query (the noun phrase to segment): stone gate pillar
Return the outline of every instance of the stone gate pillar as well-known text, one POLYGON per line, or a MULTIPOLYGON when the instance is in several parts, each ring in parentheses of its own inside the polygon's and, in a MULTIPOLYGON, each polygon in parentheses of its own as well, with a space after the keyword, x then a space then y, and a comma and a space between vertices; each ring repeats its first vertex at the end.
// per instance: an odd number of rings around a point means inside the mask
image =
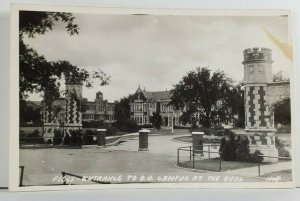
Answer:
POLYGON ((65 133, 66 134, 70 134, 70 131, 79 130, 83 129, 82 128, 82 115, 81 110, 82 90, 82 85, 81 81, 75 78, 70 77, 66 79, 66 118, 64 127, 65 133))
POLYGON ((58 123, 56 115, 53 109, 51 104, 48 104, 48 106, 45 102, 45 104, 43 107, 43 135, 44 141, 47 143, 51 143, 52 145, 54 138, 53 140, 54 135, 54 131, 57 129, 59 129, 59 123, 58 123))
MULTIPOLYGON (((248 138, 250 142, 250 152, 252 153, 257 150, 261 151, 265 156, 273 156, 278 157, 278 151, 275 146, 275 134, 276 130, 274 128, 273 118, 271 118, 269 109, 268 100, 268 84, 273 82, 272 67, 272 53, 270 49, 264 48, 253 48, 244 50, 244 76, 245 88, 244 92, 245 106, 245 129, 248 135, 248 138)), ((276 162, 278 159, 263 158, 265 162, 276 162)))

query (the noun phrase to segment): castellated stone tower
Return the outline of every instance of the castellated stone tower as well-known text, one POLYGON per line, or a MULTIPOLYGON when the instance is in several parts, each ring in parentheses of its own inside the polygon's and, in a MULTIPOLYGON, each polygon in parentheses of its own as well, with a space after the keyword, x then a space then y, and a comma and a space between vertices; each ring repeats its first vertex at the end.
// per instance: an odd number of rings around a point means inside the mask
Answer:
POLYGON ((79 80, 75 78, 67 78, 66 81, 66 93, 65 98, 66 96, 66 117, 65 126, 64 124, 65 133, 69 133, 70 130, 78 130, 82 128, 82 114, 80 110, 81 105, 82 93, 82 82, 79 80))
MULTIPOLYGON (((248 134, 248 137, 250 141, 250 151, 253 152, 257 150, 261 151, 265 156, 273 156, 278 157, 278 151, 275 146, 275 132, 273 120, 273 113, 272 116, 269 109, 268 98, 268 84, 273 83, 272 76, 273 78, 272 69, 272 50, 265 48, 253 48, 244 50, 244 58, 243 65, 244 63, 245 101, 245 129, 248 134)), ((275 162, 278 160, 277 159, 269 158, 264 158, 264 161, 275 162)))

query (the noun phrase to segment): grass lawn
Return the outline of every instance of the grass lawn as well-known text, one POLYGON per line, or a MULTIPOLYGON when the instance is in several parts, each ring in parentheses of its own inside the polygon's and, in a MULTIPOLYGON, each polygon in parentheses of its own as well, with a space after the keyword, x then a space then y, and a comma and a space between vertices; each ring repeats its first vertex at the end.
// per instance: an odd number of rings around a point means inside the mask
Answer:
POLYGON ((115 138, 106 139, 106 144, 110 144, 115 142, 121 138, 122 137, 113 137, 115 138))
POLYGON ((192 143, 192 136, 180 136, 182 137, 178 137, 172 138, 175 140, 185 142, 192 143))
MULTIPOLYGON (((219 158, 215 158, 211 159, 207 159, 199 160, 195 160, 195 169, 205 170, 212 171, 219 171, 220 162, 219 158)), ((225 171, 237 169, 251 167, 257 166, 257 163, 240 162, 232 161, 222 161, 221 163, 221 167, 222 171, 225 171)), ((178 165, 181 167, 192 168, 192 161, 184 161, 186 162, 182 162, 178 165)))
POLYGON ((290 169, 288 170, 284 170, 275 172, 269 173, 262 175, 261 176, 261 177, 268 178, 272 177, 276 177, 280 176, 281 180, 280 178, 280 181, 292 181, 292 170, 290 169))

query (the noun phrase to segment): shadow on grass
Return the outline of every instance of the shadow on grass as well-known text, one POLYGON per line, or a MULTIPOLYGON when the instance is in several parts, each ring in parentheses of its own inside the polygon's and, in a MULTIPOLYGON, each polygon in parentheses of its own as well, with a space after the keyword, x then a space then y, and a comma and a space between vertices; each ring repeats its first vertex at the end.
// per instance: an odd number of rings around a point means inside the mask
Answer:
MULTIPOLYGON (((194 165, 194 169, 204 170, 220 172, 220 162, 219 158, 214 158, 212 159, 207 159, 199 160, 195 160, 194 165)), ((244 168, 253 167, 257 166, 257 163, 242 162, 232 161, 221 161, 221 171, 225 171, 239 169, 244 168)), ((193 168, 193 162, 191 161, 186 161, 185 162, 181 162, 178 166, 186 168, 193 168)))

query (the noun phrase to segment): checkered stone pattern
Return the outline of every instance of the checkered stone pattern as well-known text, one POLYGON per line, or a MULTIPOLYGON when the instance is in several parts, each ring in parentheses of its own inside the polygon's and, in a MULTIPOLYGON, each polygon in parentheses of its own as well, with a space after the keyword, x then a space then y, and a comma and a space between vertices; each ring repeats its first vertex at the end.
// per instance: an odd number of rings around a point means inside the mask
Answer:
POLYGON ((55 117, 54 112, 49 106, 45 108, 45 113, 43 119, 44 117, 44 124, 43 137, 45 142, 47 142, 49 139, 54 140, 52 139, 54 136, 54 130, 59 128, 59 124, 58 124, 56 116, 55 117))
POLYGON ((246 96, 245 103, 246 127, 247 128, 269 128, 271 127, 269 110, 266 102, 267 98, 267 93, 266 95, 267 87, 268 86, 246 86, 245 89, 245 98, 246 96))
POLYGON ((249 136, 249 140, 251 145, 268 145, 270 146, 275 145, 275 133, 270 132, 268 133, 261 133, 253 134, 249 136))
POLYGON ((45 110, 44 118, 45 122, 44 122, 45 124, 49 123, 52 124, 57 122, 57 119, 55 115, 54 116, 54 112, 48 105, 45 110))
POLYGON ((82 126, 82 115, 80 111, 80 102, 77 100, 69 98, 70 99, 66 99, 66 126, 82 126))

